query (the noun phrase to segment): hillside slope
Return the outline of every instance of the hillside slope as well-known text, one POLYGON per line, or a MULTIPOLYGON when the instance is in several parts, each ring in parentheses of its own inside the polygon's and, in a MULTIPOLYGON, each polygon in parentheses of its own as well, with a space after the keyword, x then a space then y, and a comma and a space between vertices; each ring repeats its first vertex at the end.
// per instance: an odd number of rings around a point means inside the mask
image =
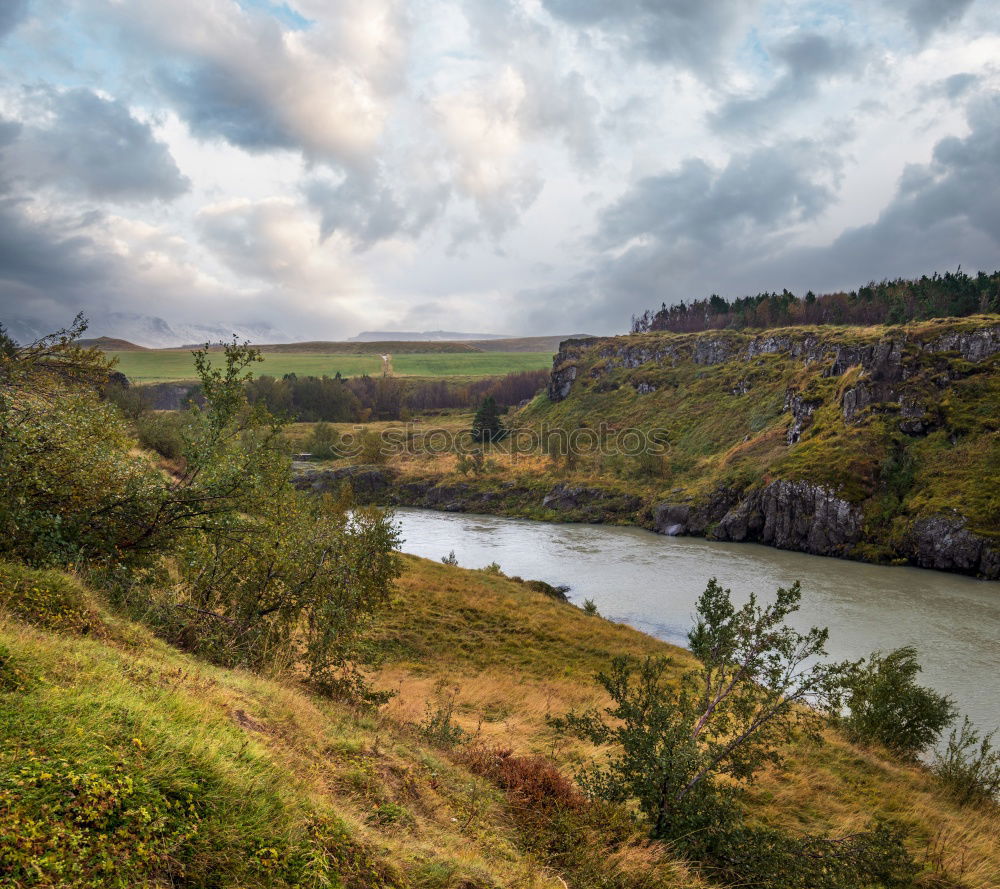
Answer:
MULTIPOLYGON (((603 702, 591 677, 613 654, 664 654, 684 669, 688 654, 628 628, 596 618, 502 576, 407 558, 397 594, 371 641, 387 659, 378 682, 399 692, 383 714, 368 714, 312 696, 294 682, 218 668, 164 645, 141 627, 116 617, 74 577, 0 563, 0 883, 13 886, 343 887, 349 889, 687 889, 708 885, 661 846, 644 842, 618 812, 557 805, 500 787, 476 770, 475 744, 441 745, 418 728, 444 699, 453 703, 455 720, 473 741, 502 744, 520 754, 545 753, 566 767, 597 752, 579 744, 555 744, 544 715, 603 702)), ((853 831, 875 813, 905 824, 921 873, 916 886, 986 889, 1000 881, 996 810, 955 807, 926 770, 897 763, 830 735, 824 745, 802 742, 789 752, 788 768, 766 774, 751 791, 754 818, 790 829, 853 831)))
POLYGON ((669 448, 662 464, 638 485, 648 509, 647 523, 666 534, 702 534, 723 540, 747 540, 819 554, 906 562, 1000 579, 1000 316, 979 316, 960 320, 944 319, 896 327, 848 328, 787 328, 764 333, 717 331, 695 334, 652 333, 564 342, 557 354, 547 396, 536 399, 521 415, 519 423, 561 429, 593 428, 661 430, 669 448))

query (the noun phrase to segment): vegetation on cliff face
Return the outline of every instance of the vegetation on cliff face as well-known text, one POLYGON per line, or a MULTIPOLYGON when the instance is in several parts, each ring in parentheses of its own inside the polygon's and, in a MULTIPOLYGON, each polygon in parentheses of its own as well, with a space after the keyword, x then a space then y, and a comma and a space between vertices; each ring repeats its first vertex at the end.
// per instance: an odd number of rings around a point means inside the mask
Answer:
MULTIPOLYGON (((670 452, 633 487, 651 505, 650 522, 660 528, 736 540, 751 539, 826 554, 893 560, 999 577, 1000 457, 1000 318, 992 316, 959 320, 939 320, 898 327, 844 328, 788 328, 761 333, 650 334, 567 342, 556 358, 548 396, 538 398, 519 416, 520 423, 566 430, 633 427, 662 430, 670 452)), ((577 473, 599 475, 601 457, 585 452, 576 456, 577 473)))

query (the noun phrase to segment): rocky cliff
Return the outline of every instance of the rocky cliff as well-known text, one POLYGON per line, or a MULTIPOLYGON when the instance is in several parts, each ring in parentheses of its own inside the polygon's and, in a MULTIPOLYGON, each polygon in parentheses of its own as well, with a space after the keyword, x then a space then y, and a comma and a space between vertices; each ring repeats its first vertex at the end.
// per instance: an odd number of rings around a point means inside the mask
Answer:
POLYGON ((756 334, 724 330, 688 335, 659 333, 566 341, 555 357, 547 397, 526 410, 527 422, 566 427, 606 425, 662 429, 671 445, 658 480, 654 473, 634 485, 648 493, 646 512, 636 519, 666 534, 697 534, 723 540, 751 541, 818 554, 901 562, 1000 579, 1000 319, 996 315, 876 328, 792 328, 756 334))

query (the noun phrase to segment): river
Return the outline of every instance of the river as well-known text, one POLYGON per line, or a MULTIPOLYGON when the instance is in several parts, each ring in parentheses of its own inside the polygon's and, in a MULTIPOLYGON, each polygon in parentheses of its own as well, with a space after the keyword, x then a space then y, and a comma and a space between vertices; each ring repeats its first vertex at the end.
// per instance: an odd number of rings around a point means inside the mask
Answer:
POLYGON ((800 630, 814 625, 830 627, 829 652, 835 658, 860 658, 877 649, 887 651, 909 643, 917 647, 924 668, 920 682, 950 695, 981 729, 1000 727, 1000 584, 924 569, 883 567, 774 549, 754 544, 730 544, 683 537, 666 537, 637 528, 574 524, 552 524, 509 518, 401 508, 396 511, 406 552, 438 560, 453 550, 462 567, 479 568, 496 561, 507 574, 570 586, 573 603, 592 598, 603 616, 630 625, 669 642, 684 645, 697 597, 713 575, 740 600, 753 591, 766 600, 777 587, 802 582, 802 607, 794 622, 800 630))

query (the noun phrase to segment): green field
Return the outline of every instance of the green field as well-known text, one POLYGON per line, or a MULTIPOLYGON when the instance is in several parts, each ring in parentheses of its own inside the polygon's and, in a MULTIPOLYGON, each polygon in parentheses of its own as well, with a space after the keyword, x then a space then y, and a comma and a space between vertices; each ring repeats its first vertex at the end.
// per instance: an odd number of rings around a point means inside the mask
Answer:
MULTIPOLYGON (((394 375, 401 376, 441 377, 450 376, 482 377, 551 367, 552 354, 547 352, 491 352, 487 353, 448 353, 405 354, 394 356, 392 361, 394 375)), ((343 376, 382 373, 382 361, 377 355, 347 354, 264 353, 264 362, 254 365, 254 374, 277 376, 292 373, 302 376, 332 376, 338 372, 343 376)), ((147 383, 189 380, 195 377, 192 355, 187 351, 108 351, 108 355, 118 359, 118 369, 135 383, 147 383)))

